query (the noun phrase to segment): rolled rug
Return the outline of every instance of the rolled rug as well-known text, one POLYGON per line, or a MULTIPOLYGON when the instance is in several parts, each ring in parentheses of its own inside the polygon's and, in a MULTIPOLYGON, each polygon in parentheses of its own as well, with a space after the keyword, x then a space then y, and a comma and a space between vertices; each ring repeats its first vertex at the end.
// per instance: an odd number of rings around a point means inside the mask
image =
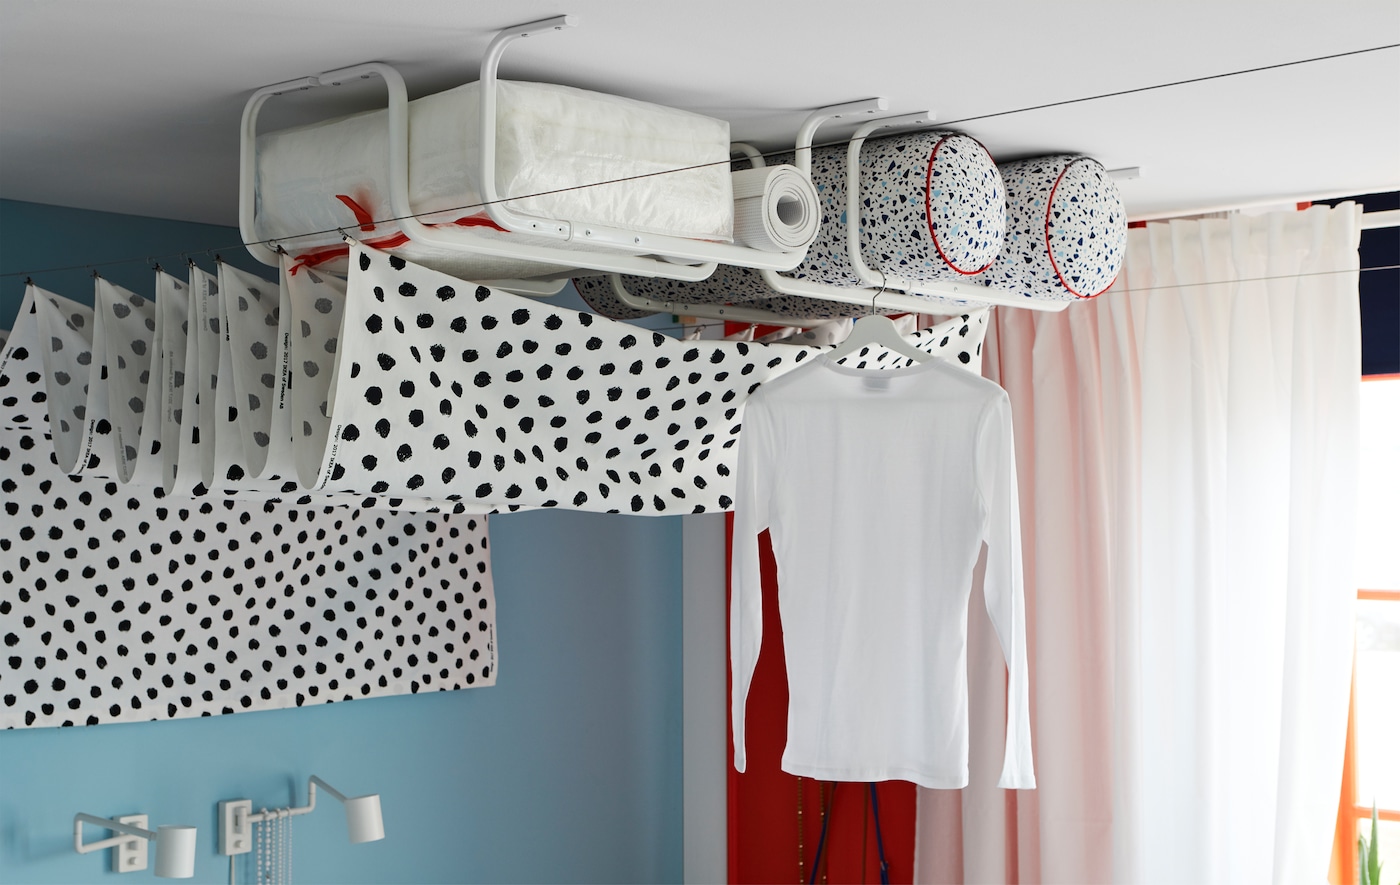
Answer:
MULTIPOLYGON (((862 260, 871 270, 918 281, 957 280, 984 270, 998 255, 1005 227, 1005 195, 999 171, 984 147, 970 136, 947 132, 927 131, 867 139, 860 149, 860 244, 862 260)), ((843 145, 812 150, 812 179, 822 199, 821 229, 804 262, 788 274, 795 278, 852 287, 862 284, 849 263, 845 219, 847 204, 847 148, 843 145)))
POLYGON ((818 193, 813 184, 794 166, 782 164, 739 170, 732 174, 735 204, 735 241, 740 244, 771 252, 797 250, 809 246, 817 237, 820 215, 818 193))
POLYGON ((1105 168, 1092 158, 1075 155, 1057 155, 1002 164, 1000 168, 1007 190, 1008 228, 1003 248, 993 265, 977 277, 977 282, 1018 292, 1030 298, 1064 301, 1095 297, 1111 287, 1121 267, 1126 245, 1126 215, 1120 194, 1105 168))

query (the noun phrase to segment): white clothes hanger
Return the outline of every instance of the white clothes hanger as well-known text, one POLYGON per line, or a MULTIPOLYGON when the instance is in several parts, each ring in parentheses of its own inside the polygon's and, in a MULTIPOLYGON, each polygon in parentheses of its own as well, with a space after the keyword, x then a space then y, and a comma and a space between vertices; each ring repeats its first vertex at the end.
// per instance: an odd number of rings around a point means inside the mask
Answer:
MULTIPOLYGON (((922 363, 932 358, 931 354, 917 348, 898 332, 893 322, 888 316, 873 314, 856 321, 850 334, 840 345, 825 354, 828 359, 838 360, 871 345, 878 345, 908 358, 917 363, 922 363)), ((876 308, 877 295, 872 299, 871 310, 876 308)))

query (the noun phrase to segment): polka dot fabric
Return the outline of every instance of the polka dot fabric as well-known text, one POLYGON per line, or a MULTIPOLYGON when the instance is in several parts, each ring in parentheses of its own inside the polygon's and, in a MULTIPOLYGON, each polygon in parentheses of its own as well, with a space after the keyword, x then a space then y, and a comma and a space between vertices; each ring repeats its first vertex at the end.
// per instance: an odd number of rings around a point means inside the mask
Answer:
POLYGON ((1091 158, 1073 155, 1059 155, 1003 164, 1000 170, 1007 189, 1008 227, 1004 246, 995 263, 976 280, 1033 298, 1063 301, 1094 297, 1110 288, 1121 267, 1126 246, 1126 215, 1120 194, 1103 166, 1091 158))
POLYGON ((0 727, 20 728, 190 717, 297 706, 386 695, 493 685, 496 678, 495 611, 485 519, 458 514, 402 514, 348 507, 298 507, 218 498, 180 499, 86 475, 71 477, 58 470, 46 426, 41 339, 34 299, 28 296, 0 361, 0 640, 0 727))
POLYGON ((50 432, 59 470, 76 475, 85 471, 105 474, 113 469, 106 396, 93 395, 94 382, 100 381, 102 361, 100 352, 94 361, 94 312, 92 308, 31 285, 27 289, 37 310, 37 324, 41 338, 42 361, 50 402, 50 432))
MULTIPOLYGON (((320 471, 320 489, 425 496, 500 510, 547 506, 654 515, 707 512, 732 507, 734 458, 744 401, 759 385, 820 352, 819 348, 736 342, 686 341, 462 281, 356 244, 341 336, 344 348, 331 411, 332 434, 320 471)), ((916 345, 967 364, 980 350, 982 323, 960 320, 945 330, 920 332, 916 345)), ((905 365, 908 361, 885 352, 861 356, 873 365, 905 365)))
POLYGON ((226 330, 225 346, 229 352, 231 403, 236 412, 240 447, 249 476, 261 478, 268 463, 269 453, 279 449, 286 455, 290 450, 287 409, 279 408, 279 395, 283 387, 282 377, 283 345, 290 333, 290 318, 283 319, 282 287, 220 262, 219 269, 221 310, 226 330))
POLYGON ((183 474, 176 474, 197 486, 210 487, 216 475, 215 436, 216 393, 222 334, 216 277, 191 264, 189 268, 189 329, 187 337, 186 362, 187 382, 184 389, 184 422, 182 426, 178 465, 183 474))
MULTIPOLYGON (((160 451, 162 464, 161 484, 166 493, 191 494, 197 482, 178 477, 178 466, 182 443, 182 427, 185 411, 186 359, 189 352, 189 301, 187 285, 164 271, 156 271, 156 300, 160 335, 157 360, 161 363, 161 422, 160 451)), ((197 420, 192 409, 191 420, 197 420)))
MULTIPOLYGON (((147 410, 156 324, 155 301, 99 278, 96 283, 95 312, 100 319, 98 336, 104 341, 105 391, 108 412, 112 424, 116 477, 123 482, 129 482, 133 477, 141 451, 141 436, 147 410)), ((152 411, 158 411, 157 403, 151 401, 152 411)))
POLYGON ((291 310, 292 328, 289 339, 290 357, 287 362, 290 383, 287 395, 290 405, 290 431, 294 444, 296 475, 303 486, 315 485, 330 433, 329 398, 338 367, 341 328, 345 307, 345 281, 308 271, 290 274, 283 268, 283 283, 291 310))

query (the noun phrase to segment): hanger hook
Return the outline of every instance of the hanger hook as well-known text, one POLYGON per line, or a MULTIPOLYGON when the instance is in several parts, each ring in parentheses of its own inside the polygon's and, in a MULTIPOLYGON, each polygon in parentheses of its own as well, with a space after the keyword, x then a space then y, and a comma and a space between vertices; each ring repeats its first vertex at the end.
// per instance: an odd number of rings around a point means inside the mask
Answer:
POLYGON ((880 287, 872 297, 869 309, 869 315, 875 315, 876 309, 876 300, 882 295, 886 288, 886 278, 883 269, 879 270, 881 280, 880 287))

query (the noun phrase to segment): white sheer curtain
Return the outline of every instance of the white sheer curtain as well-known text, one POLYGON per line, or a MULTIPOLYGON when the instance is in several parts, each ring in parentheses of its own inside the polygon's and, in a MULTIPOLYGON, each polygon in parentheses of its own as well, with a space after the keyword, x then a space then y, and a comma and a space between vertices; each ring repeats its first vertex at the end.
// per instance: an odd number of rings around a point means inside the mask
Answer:
POLYGON ((994 788, 1004 678, 985 617, 973 617, 969 630, 974 732, 971 785, 960 793, 920 791, 916 882, 1324 882, 1339 784, 1352 639, 1352 564, 1360 356, 1356 280, 1359 209, 1349 204, 1261 216, 1158 224, 1130 231, 1127 264, 1114 291, 1056 316, 1004 310, 989 331, 985 372, 1009 391, 1017 425, 1038 791, 1007 794, 994 788))

